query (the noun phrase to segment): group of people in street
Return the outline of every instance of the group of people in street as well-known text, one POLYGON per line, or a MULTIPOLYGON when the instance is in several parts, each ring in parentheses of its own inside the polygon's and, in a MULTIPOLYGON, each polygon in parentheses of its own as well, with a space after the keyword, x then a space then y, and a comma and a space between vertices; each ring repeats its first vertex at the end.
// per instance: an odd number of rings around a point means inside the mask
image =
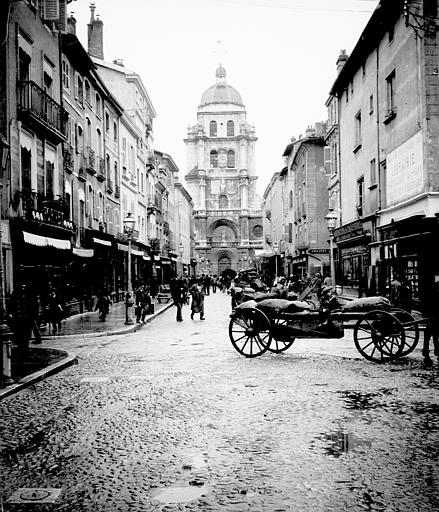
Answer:
POLYGON ((205 320, 204 311, 204 300, 206 293, 206 286, 211 284, 206 281, 205 276, 197 278, 193 276, 190 278, 186 278, 181 276, 171 280, 171 295, 177 311, 176 318, 177 322, 183 322, 182 310, 184 305, 189 303, 189 296, 191 299, 190 307, 191 311, 191 319, 194 319, 195 314, 200 314, 200 320, 205 320))

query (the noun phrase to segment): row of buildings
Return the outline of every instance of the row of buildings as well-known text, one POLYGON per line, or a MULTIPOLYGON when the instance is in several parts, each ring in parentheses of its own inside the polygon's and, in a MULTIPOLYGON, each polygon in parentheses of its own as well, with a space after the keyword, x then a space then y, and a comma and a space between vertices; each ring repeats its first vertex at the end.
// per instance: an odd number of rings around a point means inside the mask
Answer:
POLYGON ((140 75, 125 68, 122 60, 105 61, 103 51, 103 22, 95 14, 95 5, 90 5, 91 17, 88 26, 88 49, 83 47, 76 35, 76 19, 66 14, 70 0, 8 0, 0 5, 0 119, 1 149, 9 149, 9 160, 2 162, 1 239, 4 296, 8 296, 19 283, 31 283, 44 298, 51 287, 56 288, 74 311, 81 310, 87 300, 104 288, 117 292, 127 289, 128 246, 131 245, 132 286, 140 282, 164 283, 175 272, 192 273, 196 261, 193 257, 192 199, 180 181, 178 168, 170 155, 154 149, 153 124, 156 112, 140 75), (135 222, 131 244, 124 230, 124 221, 130 213, 135 222))
POLYGON ((390 282, 396 274, 409 283, 415 305, 427 304, 432 284, 439 280, 439 261, 436 250, 439 234, 439 94, 438 7, 436 0, 381 0, 350 55, 343 50, 337 59, 337 76, 327 99, 328 121, 307 130, 305 136, 291 142, 284 151, 285 167, 275 174, 264 195, 266 250, 278 246, 277 260, 284 273, 299 272, 312 275, 319 268, 329 272, 329 262, 333 260, 336 283, 358 295, 387 294, 390 282))

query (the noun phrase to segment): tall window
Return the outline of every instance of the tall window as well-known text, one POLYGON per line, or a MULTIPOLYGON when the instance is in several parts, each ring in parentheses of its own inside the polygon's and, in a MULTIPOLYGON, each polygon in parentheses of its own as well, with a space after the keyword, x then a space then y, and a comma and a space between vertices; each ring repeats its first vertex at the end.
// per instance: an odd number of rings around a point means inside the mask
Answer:
POLYGON ((98 127, 98 129, 96 131, 96 156, 98 157, 102 157, 103 152, 102 143, 102 136, 101 132, 98 127))
POLYGON ((217 125, 216 121, 211 121, 209 126, 210 128, 210 129, 209 133, 211 137, 216 137, 217 135, 217 125))
POLYGON ((69 90, 70 86, 70 75, 69 77, 70 70, 68 62, 64 59, 62 62, 62 84, 65 89, 69 90))
POLYGON ((292 190, 290 190, 289 195, 289 208, 292 209, 293 207, 293 194, 292 190))
POLYGON ((370 162, 370 185, 372 185, 376 184, 377 179, 376 172, 376 160, 374 159, 373 158, 370 162))
POLYGON ((391 115, 395 113, 396 109, 395 100, 395 70, 393 70, 391 74, 386 78, 387 94, 387 115, 391 115))
POLYGON ((235 135, 234 130, 234 122, 231 120, 230 119, 227 123, 227 135, 228 137, 232 137, 235 135))
POLYGON ((357 213, 358 217, 359 217, 363 216, 364 212, 364 177, 362 177, 358 179, 357 184, 357 213))
POLYGON ((235 153, 233 150, 229 150, 227 154, 227 167, 230 168, 234 168, 235 166, 235 153))
POLYGON ((21 48, 19 49, 18 80, 21 81, 29 81, 30 79, 30 71, 31 57, 21 48))
POLYGON ((85 82, 85 99, 90 105, 91 103, 91 91, 90 84, 86 79, 85 82))
POLYGON ((215 150, 214 150, 210 152, 210 167, 214 168, 217 167, 218 167, 218 152, 215 150))
POLYGON ((116 161, 114 164, 114 185, 117 186, 118 186, 119 179, 118 170, 118 165, 116 161))
POLYGON ((115 120, 113 123, 113 138, 114 142, 116 142, 118 137, 118 133, 117 124, 115 120))
POLYGON ((31 150, 25 147, 21 147, 21 170, 22 188, 30 191, 32 188, 32 181, 31 177, 32 165, 32 155, 31 150))
POLYGON ((108 133, 109 133, 110 127, 110 117, 108 112, 105 112, 105 132, 108 133))
POLYGON ((77 76, 77 88, 76 95, 78 102, 82 104, 84 99, 83 82, 80 76, 77 76))
POLYGON ((362 143, 362 124, 361 111, 360 111, 356 114, 355 119, 355 147, 356 149, 360 147, 362 143))
POLYGON ((101 100, 99 94, 96 93, 95 102, 96 100, 96 113, 100 118, 101 116, 101 100))

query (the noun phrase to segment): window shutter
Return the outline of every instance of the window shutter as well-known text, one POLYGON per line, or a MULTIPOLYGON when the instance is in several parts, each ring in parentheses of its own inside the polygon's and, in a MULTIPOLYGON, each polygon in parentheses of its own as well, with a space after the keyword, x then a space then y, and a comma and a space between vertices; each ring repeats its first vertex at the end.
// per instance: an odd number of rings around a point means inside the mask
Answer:
POLYGON ((59 0, 44 0, 43 13, 43 18, 46 20, 54 20, 52 21, 58 20, 60 16, 59 5, 59 0))

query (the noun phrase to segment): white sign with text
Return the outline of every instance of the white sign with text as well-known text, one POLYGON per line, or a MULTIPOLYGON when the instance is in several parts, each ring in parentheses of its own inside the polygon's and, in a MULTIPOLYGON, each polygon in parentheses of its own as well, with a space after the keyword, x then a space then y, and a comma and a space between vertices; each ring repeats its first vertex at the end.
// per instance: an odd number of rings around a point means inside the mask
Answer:
POLYGON ((415 196, 423 191, 424 186, 423 163, 423 144, 422 131, 420 131, 387 155, 386 168, 386 184, 387 206, 393 205, 415 196))

